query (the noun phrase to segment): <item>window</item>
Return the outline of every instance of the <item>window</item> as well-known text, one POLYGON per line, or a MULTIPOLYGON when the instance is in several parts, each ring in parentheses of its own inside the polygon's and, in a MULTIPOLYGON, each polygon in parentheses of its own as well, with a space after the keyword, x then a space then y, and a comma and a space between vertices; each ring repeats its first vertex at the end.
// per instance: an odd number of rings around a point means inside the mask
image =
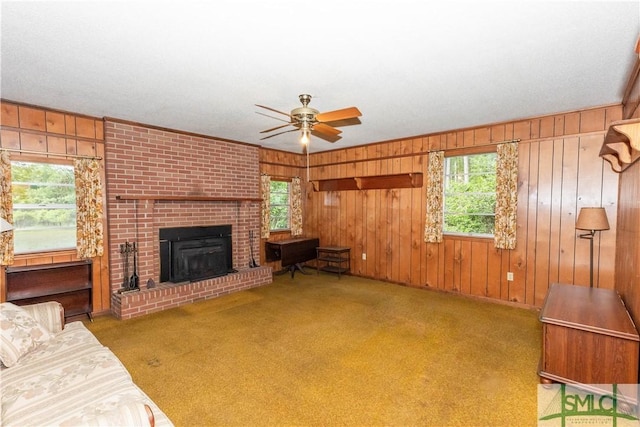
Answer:
POLYGON ((448 157, 445 160, 444 201, 444 232, 453 233, 469 234, 483 236, 492 236, 494 232, 496 197, 496 153, 485 153, 479 154, 448 157))
POLYGON ((275 231, 290 230, 290 182, 282 181, 272 180, 270 184, 270 230, 275 231))
POLYGON ((70 165, 11 161, 14 233, 14 253, 22 253, 76 248, 76 206, 74 168, 70 165))

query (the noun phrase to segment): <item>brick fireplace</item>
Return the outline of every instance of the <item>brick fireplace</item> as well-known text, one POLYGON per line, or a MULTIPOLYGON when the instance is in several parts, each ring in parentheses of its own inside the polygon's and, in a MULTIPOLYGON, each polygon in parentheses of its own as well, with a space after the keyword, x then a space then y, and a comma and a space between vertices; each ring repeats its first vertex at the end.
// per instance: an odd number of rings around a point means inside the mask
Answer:
MULTIPOLYGON (((257 146, 171 131, 113 119, 105 119, 105 157, 110 240, 108 244, 111 291, 111 310, 116 317, 125 319, 240 290, 271 283, 271 267, 249 268, 251 257, 249 233, 259 234, 260 220, 259 181, 259 150, 257 146), (230 224, 233 267, 236 272, 199 281, 174 283, 161 281, 159 230, 172 227, 212 227, 230 224), (125 274, 123 257, 118 249, 126 242, 136 242, 138 249, 137 265, 141 292, 119 294, 125 274), (156 287, 147 289, 149 279, 155 283, 156 287)), ((259 254, 258 240, 254 239, 253 254, 259 254)))

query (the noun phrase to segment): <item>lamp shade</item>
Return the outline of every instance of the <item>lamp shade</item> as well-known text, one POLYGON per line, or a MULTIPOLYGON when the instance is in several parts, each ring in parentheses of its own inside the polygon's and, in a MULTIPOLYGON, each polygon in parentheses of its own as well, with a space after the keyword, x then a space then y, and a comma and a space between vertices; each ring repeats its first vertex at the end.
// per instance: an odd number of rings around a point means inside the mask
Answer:
POLYGON ((607 230, 610 228, 605 209, 601 207, 583 207, 580 211, 576 224, 576 229, 596 231, 603 230, 607 230))
POLYGON ((0 218, 0 232, 9 231, 13 229, 13 226, 3 218, 0 218))

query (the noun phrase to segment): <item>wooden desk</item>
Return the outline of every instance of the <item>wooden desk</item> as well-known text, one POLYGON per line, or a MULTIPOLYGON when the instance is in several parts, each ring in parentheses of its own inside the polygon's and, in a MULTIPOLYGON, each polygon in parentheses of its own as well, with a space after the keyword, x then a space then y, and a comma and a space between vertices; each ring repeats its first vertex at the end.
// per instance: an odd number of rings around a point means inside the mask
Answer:
POLYGON ((620 297, 615 291, 611 290, 563 284, 551 284, 540 314, 540 320, 543 325, 543 346, 539 372, 542 382, 558 382, 568 384, 636 384, 638 380, 639 336, 635 326, 620 297))
POLYGON ((319 245, 319 238, 297 238, 288 240, 265 242, 265 256, 267 262, 281 261, 281 264, 285 272, 290 271, 293 278, 296 270, 300 270, 303 274, 307 274, 303 269, 302 263, 316 258, 316 249, 319 245))

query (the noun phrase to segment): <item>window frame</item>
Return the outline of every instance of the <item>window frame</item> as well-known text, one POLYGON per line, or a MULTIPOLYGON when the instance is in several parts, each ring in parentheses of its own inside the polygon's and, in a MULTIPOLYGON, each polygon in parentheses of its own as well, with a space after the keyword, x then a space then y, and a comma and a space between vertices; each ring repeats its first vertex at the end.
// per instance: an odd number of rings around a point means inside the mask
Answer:
MULTIPOLYGON (((446 231, 446 221, 447 213, 446 209, 447 189, 448 163, 446 159, 456 157, 481 155, 486 154, 495 154, 497 157, 497 151, 495 146, 487 146, 485 147, 476 147, 469 149, 457 149, 446 151, 444 152, 445 159, 443 167, 442 212, 442 219, 443 235, 459 237, 467 237, 485 239, 493 239, 495 235, 495 228, 493 233, 460 232, 456 231, 446 231)), ((487 213, 486 216, 493 216, 495 221, 495 206, 492 214, 487 213)), ((497 170, 494 170, 494 177, 497 173, 497 170)), ((489 193, 480 193, 484 195, 489 193)))
MULTIPOLYGON (((270 183, 269 217, 270 217, 269 225, 270 233, 274 233, 291 232, 291 179, 279 178, 271 178, 270 183), (273 210, 274 206, 281 207, 286 207, 287 217, 287 226, 284 228, 272 228, 273 210), (287 183, 287 204, 274 204, 272 197, 274 193, 273 190, 273 183, 287 183)), ((284 192, 278 192, 275 194, 284 194, 284 192)))
MULTIPOLYGON (((73 171, 74 165, 73 160, 56 158, 43 158, 31 156, 21 156, 18 158, 13 158, 10 160, 12 169, 12 191, 14 222, 14 226, 16 221, 15 217, 16 205, 13 190, 13 182, 15 181, 13 172, 15 163, 27 163, 44 164, 70 167, 73 171)), ((77 250, 77 242, 74 238, 74 244, 71 246, 37 249, 25 251, 18 251, 16 247, 16 231, 18 231, 17 226, 14 230, 14 252, 16 258, 33 256, 35 254, 45 254, 50 253, 54 254, 67 253, 75 253, 77 250)), ((77 224, 77 209, 76 212, 76 219, 73 224, 77 224)), ((74 193, 75 195, 75 179, 73 182, 74 193)))

